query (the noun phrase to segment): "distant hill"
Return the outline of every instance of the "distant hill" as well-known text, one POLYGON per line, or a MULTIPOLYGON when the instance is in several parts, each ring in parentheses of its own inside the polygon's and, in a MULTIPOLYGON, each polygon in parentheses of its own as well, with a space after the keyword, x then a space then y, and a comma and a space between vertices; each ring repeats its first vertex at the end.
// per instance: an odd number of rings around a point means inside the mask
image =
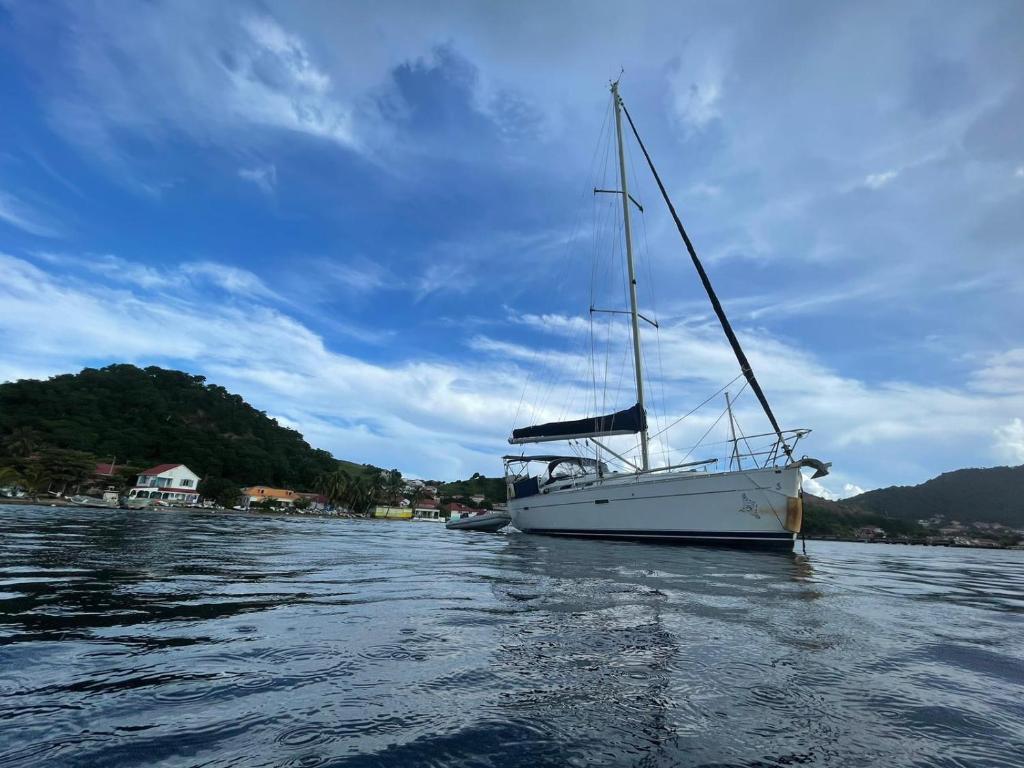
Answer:
POLYGON ((442 483, 437 486, 439 495, 443 497, 463 497, 468 498, 474 495, 481 494, 490 502, 504 502, 506 498, 506 485, 503 477, 489 478, 477 473, 467 480, 442 483))
POLYGON ((108 462, 115 457, 119 465, 147 466, 163 462, 182 462, 202 476, 216 477, 242 484, 259 483, 305 490, 312 489, 316 477, 339 466, 356 473, 368 470, 363 465, 336 461, 328 452, 312 448, 296 430, 288 429, 222 387, 206 383, 204 377, 156 367, 141 368, 122 364, 57 376, 45 381, 27 380, 0 384, 0 450, 14 456, 17 442, 46 447, 84 451, 108 462))
POLYGON ((853 537, 858 529, 865 527, 880 527, 890 535, 902 535, 911 536, 924 535, 925 531, 913 521, 888 517, 883 514, 858 507, 846 501, 832 501, 804 492, 804 509, 803 532, 810 537, 823 536, 853 537))
POLYGON ((1024 529, 1024 465, 1015 467, 999 467, 980 469, 965 469, 948 472, 917 486, 894 486, 871 491, 843 500, 842 506, 884 515, 888 517, 911 521, 939 515, 948 520, 957 520, 964 523, 981 522, 995 522, 1024 529))

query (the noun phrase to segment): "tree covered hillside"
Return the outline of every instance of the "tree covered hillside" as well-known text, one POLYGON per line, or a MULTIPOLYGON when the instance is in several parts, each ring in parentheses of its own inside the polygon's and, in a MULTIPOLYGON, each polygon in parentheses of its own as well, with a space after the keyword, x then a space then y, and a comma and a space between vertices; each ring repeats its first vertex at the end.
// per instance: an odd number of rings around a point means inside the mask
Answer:
POLYGON ((313 449, 298 432, 284 427, 221 386, 207 384, 204 377, 156 367, 141 368, 123 364, 54 377, 46 381, 28 380, 0 384, 0 450, 10 456, 24 455, 42 448, 81 450, 102 460, 144 466, 165 462, 182 462, 202 476, 218 477, 241 484, 258 483, 310 490, 319 476, 334 471, 340 464, 326 451, 313 449))
POLYGON ((438 485, 438 492, 443 497, 463 497, 467 498, 479 494, 485 496, 488 502, 504 502, 506 498, 506 489, 504 477, 488 478, 479 473, 475 473, 470 479, 444 483, 438 485))
POLYGON ((1015 467, 998 467, 982 469, 964 469, 945 473, 918 486, 895 486, 874 490, 846 499, 843 503, 865 510, 904 520, 927 519, 938 515, 946 519, 964 522, 996 522, 1015 527, 1024 527, 1024 465, 1015 467))

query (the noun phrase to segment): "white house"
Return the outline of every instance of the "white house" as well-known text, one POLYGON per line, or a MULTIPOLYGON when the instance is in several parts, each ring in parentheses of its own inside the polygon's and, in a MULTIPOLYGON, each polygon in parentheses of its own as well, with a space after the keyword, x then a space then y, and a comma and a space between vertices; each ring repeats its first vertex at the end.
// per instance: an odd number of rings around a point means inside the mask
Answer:
POLYGON ((414 517, 425 519, 440 519, 442 515, 440 508, 440 504, 437 500, 431 499, 424 499, 416 503, 413 511, 414 517))
POLYGON ((136 486, 129 491, 128 499, 155 499, 183 504, 197 504, 199 500, 198 485, 201 478, 183 464, 161 464, 147 470, 138 476, 136 486))

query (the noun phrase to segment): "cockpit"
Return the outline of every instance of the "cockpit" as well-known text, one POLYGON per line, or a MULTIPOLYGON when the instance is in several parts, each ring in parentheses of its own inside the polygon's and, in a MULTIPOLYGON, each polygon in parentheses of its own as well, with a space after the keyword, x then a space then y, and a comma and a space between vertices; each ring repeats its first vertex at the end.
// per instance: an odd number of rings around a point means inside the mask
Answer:
POLYGON ((505 456, 506 476, 509 492, 509 498, 520 498, 532 495, 595 482, 607 474, 608 470, 606 463, 594 459, 574 456, 505 456), (537 475, 531 476, 528 465, 535 462, 547 465, 537 475))

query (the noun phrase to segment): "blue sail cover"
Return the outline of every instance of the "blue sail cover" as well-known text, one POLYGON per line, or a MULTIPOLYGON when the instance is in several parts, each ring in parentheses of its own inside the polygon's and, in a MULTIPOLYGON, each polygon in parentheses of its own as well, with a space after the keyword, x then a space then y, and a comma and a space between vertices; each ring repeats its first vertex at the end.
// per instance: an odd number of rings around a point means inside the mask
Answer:
POLYGON ((608 436, 638 433, 647 428, 646 415, 638 403, 632 407, 612 414, 569 421, 555 422, 515 429, 509 442, 514 444, 518 443, 539 442, 574 438, 608 436))

